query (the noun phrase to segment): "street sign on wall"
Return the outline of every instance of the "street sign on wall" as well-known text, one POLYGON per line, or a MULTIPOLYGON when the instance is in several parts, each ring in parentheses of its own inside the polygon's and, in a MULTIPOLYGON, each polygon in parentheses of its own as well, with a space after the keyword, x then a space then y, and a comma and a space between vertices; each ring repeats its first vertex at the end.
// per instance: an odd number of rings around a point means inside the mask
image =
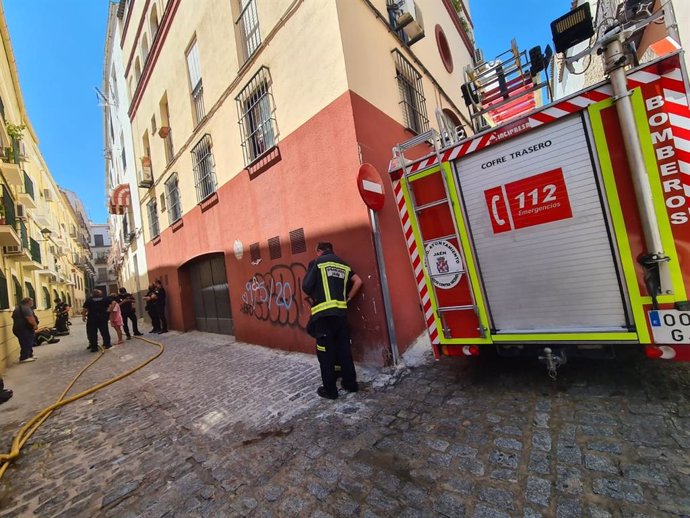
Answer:
POLYGON ((376 212, 380 211, 383 208, 385 200, 384 185, 378 170, 371 164, 365 163, 360 166, 357 179, 357 184, 360 195, 367 207, 376 212))

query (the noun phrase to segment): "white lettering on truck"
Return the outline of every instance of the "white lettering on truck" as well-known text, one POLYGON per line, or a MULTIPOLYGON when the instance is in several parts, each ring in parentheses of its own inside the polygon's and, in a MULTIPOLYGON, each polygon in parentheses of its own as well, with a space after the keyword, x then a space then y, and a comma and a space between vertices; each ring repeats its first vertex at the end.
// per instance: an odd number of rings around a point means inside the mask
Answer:
POLYGON ((670 212, 670 220, 672 224, 677 225, 687 224, 690 220, 690 211, 688 207, 688 201, 684 193, 684 187, 680 175, 680 171, 673 145, 667 145, 673 143, 673 133, 670 127, 659 128, 669 122, 669 115, 662 111, 655 111, 663 108, 665 101, 662 96, 656 96, 645 100, 648 116, 648 122, 652 131, 651 135, 660 172, 663 179, 662 183, 665 196, 665 203, 670 212), (679 190, 681 194, 676 194, 679 190))

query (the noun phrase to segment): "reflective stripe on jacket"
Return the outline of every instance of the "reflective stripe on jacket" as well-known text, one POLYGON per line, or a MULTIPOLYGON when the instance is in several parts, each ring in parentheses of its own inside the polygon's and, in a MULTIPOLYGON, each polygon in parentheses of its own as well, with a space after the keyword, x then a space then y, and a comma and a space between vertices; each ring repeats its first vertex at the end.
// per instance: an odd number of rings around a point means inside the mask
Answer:
POLYGON ((347 296, 348 284, 353 273, 351 268, 343 261, 333 254, 324 254, 311 263, 303 284, 303 291, 315 301, 311 311, 312 315, 345 315, 347 307, 347 296))

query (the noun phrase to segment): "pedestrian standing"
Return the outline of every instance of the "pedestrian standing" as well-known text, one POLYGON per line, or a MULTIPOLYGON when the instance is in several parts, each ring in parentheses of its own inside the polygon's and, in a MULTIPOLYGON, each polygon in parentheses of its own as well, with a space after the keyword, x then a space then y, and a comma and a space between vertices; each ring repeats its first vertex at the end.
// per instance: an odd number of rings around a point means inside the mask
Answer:
POLYGON ((319 242, 316 249, 317 258, 310 263, 303 282, 303 290, 313 301, 309 328, 310 334, 316 338, 317 357, 319 361, 323 385, 317 389, 317 395, 329 399, 336 399, 338 395, 336 380, 336 365, 340 365, 342 374, 342 388, 350 392, 356 392, 358 388, 355 369, 351 353, 350 335, 346 317, 347 305, 362 287, 362 280, 350 267, 347 263, 335 255, 332 244, 328 242, 319 242))
POLYGON ((140 332, 139 333, 136 311, 134 307, 135 301, 134 296, 127 292, 126 288, 120 287, 117 298, 120 308, 123 320, 123 328, 128 340, 132 338, 128 326, 128 320, 131 320, 132 326, 132 334, 135 336, 141 336, 144 334, 140 332))
POLYGON ((100 331, 103 342, 103 346, 106 350, 111 348, 111 339, 108 327, 109 316, 108 311, 112 301, 109 297, 105 297, 100 290, 95 289, 84 303, 82 311, 82 317, 86 324, 87 335, 89 344, 88 349, 92 352, 98 352, 98 335, 100 331))
POLYGON ((157 312, 160 324, 160 329, 159 334, 166 333, 168 332, 168 326, 167 319, 165 314, 166 310, 167 294, 165 289, 163 287, 161 279, 155 281, 155 289, 153 295, 155 299, 157 312))
POLYGON ((149 315, 152 325, 152 330, 148 333, 159 333, 161 328, 160 327, 160 320, 158 315, 157 302, 154 295, 155 291, 155 284, 150 284, 148 290, 148 291, 144 299, 146 302, 145 309, 149 315))
POLYGON ((68 335, 69 333, 68 320, 69 322, 69 306, 58 298, 56 298, 54 302, 55 302, 55 328, 60 335, 68 335))
POLYGON ((111 327, 115 329, 117 336, 118 340, 115 345, 123 344, 122 333, 123 320, 120 306, 117 300, 117 293, 114 292, 110 294, 111 303, 108 310, 109 314, 109 319, 111 327))
POLYGON ((38 327, 39 322, 33 310, 33 299, 29 297, 25 297, 12 313, 13 325, 12 332, 18 339, 20 346, 20 354, 19 363, 25 363, 32 362, 37 359, 33 354, 33 347, 35 339, 35 333, 38 327))

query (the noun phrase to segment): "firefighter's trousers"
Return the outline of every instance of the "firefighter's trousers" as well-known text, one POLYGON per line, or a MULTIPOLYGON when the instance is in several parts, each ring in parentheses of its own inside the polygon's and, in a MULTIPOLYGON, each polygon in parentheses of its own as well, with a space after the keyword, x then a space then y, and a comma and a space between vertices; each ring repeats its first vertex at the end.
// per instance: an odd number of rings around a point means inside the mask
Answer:
POLYGON ((356 390, 357 386, 355 367, 352 358, 350 342, 350 335, 346 317, 342 316, 325 316, 317 319, 315 325, 317 356, 319 361, 323 386, 328 393, 337 394, 336 377, 336 365, 341 366, 342 382, 343 388, 347 390, 356 390))

